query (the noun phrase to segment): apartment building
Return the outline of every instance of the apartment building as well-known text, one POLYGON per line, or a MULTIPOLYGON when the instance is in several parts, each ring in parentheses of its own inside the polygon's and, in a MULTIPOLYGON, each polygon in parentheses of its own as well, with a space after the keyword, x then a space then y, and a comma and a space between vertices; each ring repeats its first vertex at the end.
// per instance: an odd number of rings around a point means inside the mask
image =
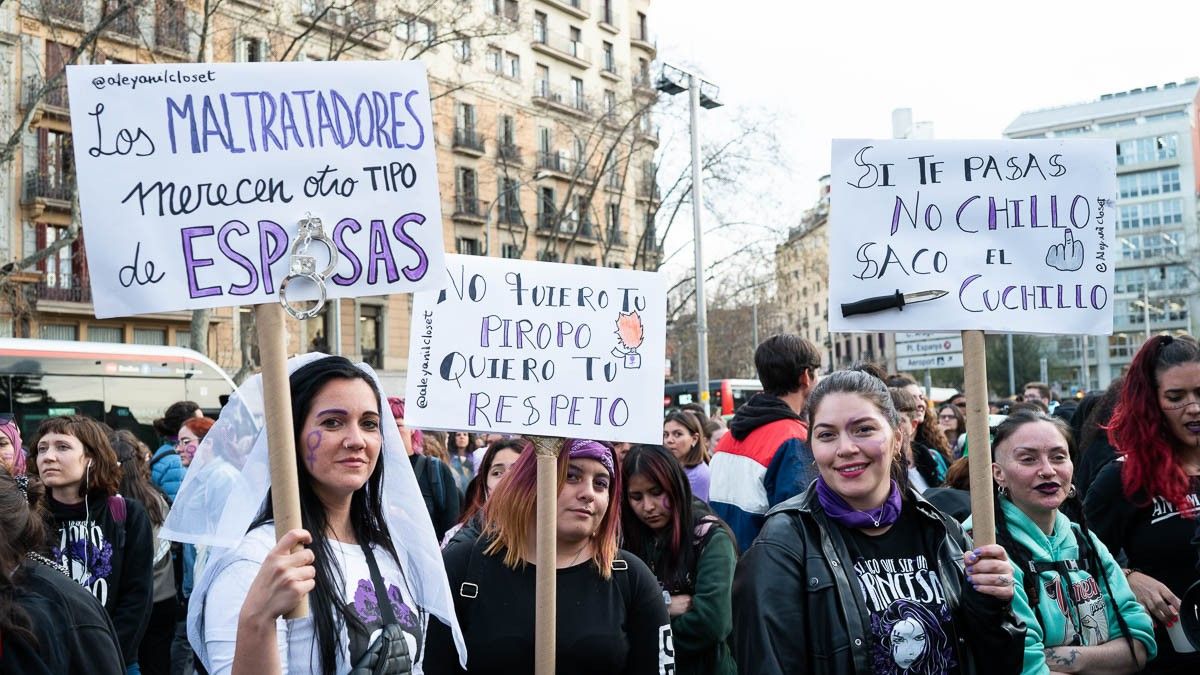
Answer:
POLYGON ((1075 380, 1089 388, 1104 387, 1124 370, 1149 333, 1184 331, 1194 334, 1196 312, 1200 310, 1200 269, 1197 265, 1200 237, 1197 227, 1197 194, 1200 189, 1200 135, 1197 104, 1200 99, 1200 80, 1192 78, 1180 83, 1175 82, 1107 94, 1089 102, 1021 113, 1003 132, 1007 138, 1110 138, 1117 156, 1118 188, 1118 243, 1115 259, 1114 318, 1113 335, 1099 338, 1063 337, 1055 339, 1056 362, 1072 365, 1075 380), (1086 363, 1087 377, 1080 376, 1086 363))
MULTIPOLYGON (((653 224, 659 201, 654 158, 659 136, 650 111, 657 97, 650 75, 657 48, 648 23, 649 0, 460 0, 443 2, 348 0, 227 0, 207 19, 198 0, 149 0, 109 25, 79 62, 113 63, 421 59, 429 70, 446 246, 450 252, 642 269, 656 269, 661 254, 653 224)), ((64 236, 71 223, 74 192, 69 112, 64 84, 39 97, 41 86, 61 70, 88 31, 119 3, 108 0, 34 0, 0 6, 0 64, 16 75, 0 85, 0 118, 18 119, 33 106, 32 122, 13 161, 0 167, 0 206, 12 227, 0 227, 0 256, 6 262, 22 259, 64 236)), ((0 292, 0 335, 189 346, 190 312, 97 321, 93 315, 82 236, 56 254, 10 277, 0 292)), ((407 362, 410 296, 398 295, 331 302, 321 314, 290 331, 293 350, 324 350, 366 360, 399 386, 407 362)), ((213 311, 208 354, 232 372, 240 368, 248 308, 213 311)))

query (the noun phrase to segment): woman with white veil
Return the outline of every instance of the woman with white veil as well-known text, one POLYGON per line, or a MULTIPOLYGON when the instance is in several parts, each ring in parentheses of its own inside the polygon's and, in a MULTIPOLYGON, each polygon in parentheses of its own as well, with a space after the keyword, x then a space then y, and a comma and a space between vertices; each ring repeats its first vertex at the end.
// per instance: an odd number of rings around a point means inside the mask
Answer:
MULTIPOLYGON (((340 357, 312 354, 288 361, 303 530, 294 530, 275 544, 260 379, 256 377, 237 391, 200 447, 162 536, 221 549, 201 573, 189 607, 189 639, 205 667, 212 673, 246 672, 258 675, 292 672, 339 674, 362 668, 385 673, 419 672, 429 614, 456 625, 449 589, 433 530, 395 426, 373 370, 340 357), (281 619, 309 592, 311 616, 289 621, 281 619), (307 547, 290 552, 297 543, 307 547)), ((454 639, 464 655, 460 633, 454 639)))

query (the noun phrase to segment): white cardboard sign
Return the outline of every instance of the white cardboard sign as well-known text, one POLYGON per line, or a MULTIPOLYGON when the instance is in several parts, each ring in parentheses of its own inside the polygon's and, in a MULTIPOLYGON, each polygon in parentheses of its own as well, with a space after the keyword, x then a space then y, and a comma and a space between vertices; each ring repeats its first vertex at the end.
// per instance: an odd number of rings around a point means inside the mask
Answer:
POLYGON ((1115 162, 1112 141, 1096 139, 1069 140, 940 141, 838 140, 833 141, 830 228, 830 330, 837 332, 981 330, 1000 333, 1111 334, 1113 310, 1113 264, 1118 255, 1115 162), (934 290, 946 291, 944 298, 844 318, 841 304, 875 297, 934 290))
MULTIPOLYGON (((67 70, 80 204, 96 315, 101 318, 142 313, 269 302, 277 298, 300 221, 307 214, 320 218, 340 261, 325 282, 329 298, 386 294, 436 286, 443 266, 442 224, 427 76, 420 62, 271 63, 73 66, 67 70)), ((289 301, 316 299, 317 287, 309 280, 298 280, 287 288, 289 301)), ((320 271, 329 263, 327 247, 316 241, 308 247, 320 271)))
POLYGON ((659 273, 448 254, 441 281, 446 282, 443 290, 415 293, 407 381, 406 424, 423 428, 511 433, 649 443, 661 443, 664 382, 666 293, 664 279, 659 273))

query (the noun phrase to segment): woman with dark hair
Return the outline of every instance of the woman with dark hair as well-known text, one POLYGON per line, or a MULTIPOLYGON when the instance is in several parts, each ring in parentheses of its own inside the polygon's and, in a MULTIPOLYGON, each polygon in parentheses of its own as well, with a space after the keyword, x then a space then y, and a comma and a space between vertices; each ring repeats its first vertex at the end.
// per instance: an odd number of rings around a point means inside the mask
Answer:
POLYGON ((152 528, 153 556, 153 606, 138 653, 139 669, 146 675, 165 675, 170 672, 171 650, 179 604, 170 542, 159 538, 159 531, 166 518, 169 508, 164 496, 149 480, 150 470, 146 460, 149 450, 130 430, 114 431, 110 430, 108 436, 110 443, 114 449, 121 469, 120 494, 136 500, 145 507, 152 528))
POLYGON ((899 431, 902 438, 901 445, 907 470, 908 484, 921 494, 929 489, 940 486, 943 481, 945 471, 940 471, 934 453, 917 444, 914 437, 921 423, 920 415, 921 408, 916 397, 904 389, 890 386, 888 390, 900 419, 899 431))
POLYGON ((0 466, 0 672, 7 674, 34 673, 63 673, 90 675, 111 675, 124 672, 120 646, 108 615, 97 600, 67 577, 60 565, 36 552, 42 547, 45 532, 42 518, 30 504, 40 500, 42 485, 35 477, 20 486, 5 466, 0 466))
POLYGON ((1058 671, 1117 674, 1138 672, 1156 652, 1152 621, 1134 596, 1124 575, 1105 545, 1090 533, 1085 522, 1072 523, 1061 509, 1065 502, 1076 501, 1068 426, 1062 420, 1040 412, 1022 411, 1009 416, 997 427, 993 444, 996 538, 1013 560, 1015 585, 1014 610, 1027 626, 1023 673, 1030 675, 1058 671))
POLYGON ((882 649, 876 650, 873 672, 880 675, 889 673, 921 675, 952 672, 955 664, 950 656, 953 652, 949 643, 949 637, 943 628, 945 617, 936 616, 925 605, 905 599, 900 599, 889 605, 873 624, 873 629, 879 638, 882 649))
POLYGON ((526 449, 530 447, 529 442, 523 439, 516 438, 506 440, 495 441, 486 449, 480 461, 480 470, 468 485, 465 499, 466 504, 458 524, 447 531, 442 543, 443 549, 458 541, 474 541, 483 530, 482 510, 489 496, 526 449))
POLYGON ((169 501, 174 501, 184 477, 184 468, 180 458, 176 452, 179 431, 185 420, 202 415, 198 404, 192 401, 179 401, 169 405, 162 418, 153 420, 153 427, 161 439, 162 443, 150 460, 152 482, 163 491, 169 501))
POLYGON ((47 489, 47 507, 50 518, 50 556, 67 568, 70 577, 93 594, 105 607, 117 631, 127 671, 136 674, 139 648, 153 604, 153 561, 154 547, 151 524, 144 506, 137 500, 119 495, 121 468, 103 427, 92 419, 82 416, 51 417, 41 422, 31 443, 34 453, 29 473, 42 481, 47 489))
MULTIPOLYGON (((406 495, 389 475, 404 467, 399 436, 391 419, 384 421, 383 400, 373 374, 338 356, 311 355, 294 359, 290 382, 302 529, 291 530, 276 543, 270 488, 241 542, 205 570, 191 599, 188 634, 209 673, 250 672, 262 675, 291 672, 342 674, 354 668, 367 668, 370 672, 405 673, 422 658, 428 605, 421 602, 422 584, 437 583, 438 575, 410 567, 413 553, 432 532, 427 520, 396 520, 420 508, 415 494, 406 495), (310 616, 297 620, 281 620, 308 593, 310 616)), ((400 477, 409 493, 416 492, 411 474, 406 471, 400 477)), ((250 462, 265 459, 265 447, 256 444, 250 462)))
POLYGON ((1078 424, 1076 453, 1076 484, 1081 500, 1086 498, 1089 489, 1101 470, 1116 457, 1116 450, 1110 442, 1107 429, 1119 400, 1124 380, 1123 376, 1113 380, 1105 391, 1099 394, 1091 394, 1082 401, 1077 409, 1073 425, 1078 424))
POLYGON ((473 453, 476 448, 474 435, 468 432, 450 432, 447 444, 451 467, 454 473, 460 492, 465 494, 474 475, 473 466, 473 453))
POLYGON ((732 674, 737 670, 727 642, 732 630, 731 591, 737 554, 731 531, 699 500, 694 501, 688 481, 680 465, 666 449, 660 446, 642 445, 631 449, 622 465, 625 509, 622 513, 623 544, 650 567, 662 588, 667 602, 676 660, 676 672, 682 675, 705 674, 732 674))
POLYGON ((711 471, 708 464, 710 457, 707 447, 703 424, 696 414, 689 411, 676 411, 667 415, 664 421, 663 434, 663 444, 678 460, 688 478, 692 491, 696 498, 707 503, 711 478, 711 471))
POLYGON ((923 605, 948 639, 921 662, 945 664, 937 673, 994 673, 1008 675, 1019 671, 1023 652, 1023 630, 1011 612, 1012 571, 1003 547, 996 545, 974 546, 959 525, 900 484, 904 474, 898 416, 886 386, 868 373, 842 371, 819 380, 808 401, 810 441, 819 476, 806 492, 774 508, 759 536, 740 560, 734 583, 734 649, 742 675, 908 672, 915 660, 895 647, 897 639, 913 635, 911 628, 883 635, 879 627, 901 601, 923 605))
POLYGON ((937 483, 941 483, 952 459, 951 448, 939 426, 938 419, 931 409, 924 390, 910 375, 902 373, 890 376, 887 380, 888 386, 902 389, 913 395, 917 401, 917 409, 915 415, 917 425, 912 437, 913 451, 924 451, 930 454, 936 463, 937 483))
POLYGON ((937 411, 937 420, 954 457, 961 457, 966 438, 966 422, 963 410, 949 402, 940 406, 937 411))
MULTIPOLYGON (((615 470, 611 448, 593 440, 566 440, 558 455, 557 544, 557 602, 556 673, 670 673, 673 663, 670 628, 666 607, 655 579, 643 561, 619 549, 621 475, 615 470)), ((537 452, 524 452, 484 506, 484 532, 476 541, 454 544, 444 551, 445 563, 470 658, 468 672, 453 657, 450 628, 437 622, 431 625, 424 671, 427 675, 470 672, 474 675, 534 673, 536 496, 537 452)))
POLYGON ((1107 433, 1119 456, 1100 471, 1087 494, 1084 511, 1090 526, 1111 551, 1123 551, 1126 561, 1126 576, 1133 593, 1154 619, 1158 656, 1145 670, 1152 673, 1195 673, 1200 667, 1200 657, 1183 634, 1179 616, 1182 595, 1197 578, 1197 550, 1192 544, 1200 502, 1200 345, 1191 337, 1155 336, 1143 344, 1130 365, 1107 433))

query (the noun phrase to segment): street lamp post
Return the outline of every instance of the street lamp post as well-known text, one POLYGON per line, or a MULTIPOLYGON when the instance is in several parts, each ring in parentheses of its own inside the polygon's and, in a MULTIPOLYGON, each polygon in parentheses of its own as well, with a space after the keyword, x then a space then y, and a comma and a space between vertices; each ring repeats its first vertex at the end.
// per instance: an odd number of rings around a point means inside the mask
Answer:
POLYGON ((701 201, 701 165, 698 120, 698 108, 712 109, 722 105, 716 98, 716 87, 693 72, 664 63, 662 74, 656 86, 659 91, 672 95, 683 92, 685 88, 681 81, 685 81, 689 97, 689 107, 692 185, 691 194, 694 236, 696 299, 697 349, 698 366, 697 373, 697 398, 707 413, 710 398, 707 335, 707 325, 703 255, 702 250, 701 201), (707 85, 715 91, 712 96, 702 91, 703 85, 707 85))

